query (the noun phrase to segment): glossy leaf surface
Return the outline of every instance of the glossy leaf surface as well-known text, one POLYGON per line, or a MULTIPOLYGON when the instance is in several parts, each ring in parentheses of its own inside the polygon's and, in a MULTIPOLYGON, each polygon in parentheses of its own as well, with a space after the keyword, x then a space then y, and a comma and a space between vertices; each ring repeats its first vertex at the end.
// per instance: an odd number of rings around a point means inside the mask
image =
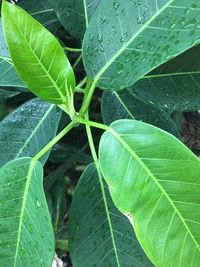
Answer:
POLYGON ((156 266, 169 267, 167 266, 198 267, 200 264, 200 239, 199 235, 200 229, 200 161, 195 155, 173 136, 153 126, 138 121, 126 120, 120 120, 111 124, 111 130, 103 135, 100 144, 99 155, 101 168, 115 205, 125 214, 129 217, 133 224, 137 237, 143 248, 149 257, 156 266))
POLYGON ((156 69, 145 77, 134 84, 130 89, 130 93, 134 95, 139 99, 159 108, 174 111, 195 111, 200 109, 200 63, 199 59, 200 49, 199 45, 182 54, 174 59, 168 62, 156 69))
POLYGON ((83 52, 84 64, 88 75, 93 79, 97 80, 100 88, 111 90, 123 89, 131 85, 153 69, 163 63, 167 60, 179 54, 187 49, 200 42, 200 28, 196 26, 200 24, 200 19, 199 12, 200 4, 199 0, 150 0, 146 1, 102 0, 98 8, 92 18, 85 36, 83 46, 83 52))
POLYGON ((2 26, 2 20, 0 16, 0 86, 8 86, 23 87, 24 85, 18 76, 14 68, 10 58, 6 42, 4 36, 2 26))
MULTIPOLYGON (((11 113, 5 118, 0 123, 0 166, 4 165, 4 164, 13 159, 27 156, 32 157, 36 155, 49 141, 55 137, 60 119, 61 115, 61 111, 55 106, 38 99, 34 99, 25 103, 11 113)), ((44 164, 48 158, 50 151, 41 158, 41 162, 44 164)))
POLYGON ((48 0, 48 1, 55 10, 59 19, 61 23, 70 34, 77 38, 82 39, 88 25, 89 21, 97 6, 101 0, 72 0, 68 1, 64 0, 60 0, 56 1, 52 0, 48 0))
POLYGON ((70 88, 74 91, 75 83, 74 74, 70 64, 61 46, 53 35, 21 8, 7 2, 3 2, 3 26, 10 54, 14 65, 19 75, 22 80, 32 92, 41 98, 55 104, 67 104, 67 98, 70 88))
POLYGON ((169 132, 178 137, 179 135, 177 128, 174 122, 170 116, 170 112, 162 109, 159 109, 143 102, 143 101, 139 100, 132 94, 131 90, 125 90, 117 92, 104 92, 102 99, 101 106, 103 119, 105 124, 110 124, 114 121, 120 119, 133 119, 140 120, 152 124, 169 132))
POLYGON ((94 164, 90 164, 82 175, 77 186, 73 200, 70 214, 69 225, 69 231, 70 251, 72 262, 74 267, 96 266, 103 267, 114 266, 121 267, 128 266, 133 267, 152 266, 152 265, 143 252, 135 236, 130 223, 127 218, 118 211, 114 205, 109 195, 108 189, 105 185, 101 185, 96 172, 94 164), (105 196, 102 194, 104 190, 105 196))
POLYGON ((24 266, 43 267, 51 267, 54 253, 54 236, 46 202, 42 187, 43 175, 43 171, 41 163, 34 161, 30 158, 21 158, 10 162, 2 167, 0 171, 0 188, 1 186, 0 200, 0 266, 7 266, 20 267, 24 266))

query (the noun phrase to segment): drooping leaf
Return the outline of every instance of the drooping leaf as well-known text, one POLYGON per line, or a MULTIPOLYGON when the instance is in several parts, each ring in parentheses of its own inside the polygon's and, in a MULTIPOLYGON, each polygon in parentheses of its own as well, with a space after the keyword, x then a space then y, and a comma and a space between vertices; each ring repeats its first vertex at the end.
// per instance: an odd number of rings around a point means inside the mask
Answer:
POLYGON ((153 69, 163 63, 167 60, 181 53, 195 44, 200 42, 200 28, 197 26, 200 22, 199 10, 200 6, 199 0, 152 0, 146 1, 102 0, 92 18, 85 36, 83 44, 83 55, 84 63, 87 73, 90 77, 98 82, 99 87, 110 90, 114 90, 126 88, 131 85, 153 69))
POLYGON ((196 267, 200 265, 200 185, 200 161, 192 152, 173 136, 153 126, 138 121, 128 120, 120 120, 111 124, 111 130, 103 135, 100 144, 99 154, 101 167, 104 177, 108 184, 112 198, 115 204, 121 211, 129 217, 132 222, 138 239, 146 253, 155 265, 165 267, 171 266, 196 267))
POLYGON ((0 171, 0 186, 1 190, 0 197, 0 266, 14 266, 19 267, 23 266, 44 267, 51 267, 54 253, 54 235, 48 210, 42 186, 43 175, 43 171, 41 163, 34 161, 30 158, 21 158, 10 162, 3 166, 0 171))
POLYGON ((0 101, 3 100, 10 98, 19 94, 19 92, 18 91, 6 90, 0 88, 0 101))
POLYGON ((28 0, 24 0, 20 2, 19 1, 19 6, 20 6, 24 9, 38 21, 45 26, 45 27, 54 32, 56 30, 60 27, 60 23, 56 14, 54 10, 50 5, 47 0, 36 0, 32 1, 28 0))
POLYGON ((182 54, 174 59, 168 62, 161 66, 145 77, 137 82, 130 88, 130 92, 136 96, 139 99, 159 108, 163 108, 167 110, 176 111, 197 111, 200 107, 200 63, 199 59, 200 49, 199 45, 182 54))
POLYGON ((8 86, 23 87, 24 85, 18 76, 15 70, 11 61, 6 43, 3 32, 2 25, 2 20, 0 16, 0 86, 8 86))
POLYGON ((101 0, 70 0, 72 1, 60 0, 56 1, 52 0, 48 0, 48 1, 55 10, 60 21, 67 31, 75 37, 82 39, 88 25, 89 21, 93 14, 97 6, 101 0))
POLYGON ((102 107, 102 113, 103 119, 105 124, 111 124, 113 121, 121 119, 134 119, 143 121, 152 124, 169 132, 178 137, 180 137, 179 133, 173 120, 172 120, 170 112, 162 109, 159 109, 143 102, 134 97, 129 90, 124 90, 117 92, 104 92, 101 103, 102 107))
POLYGON ((129 266, 133 267, 152 266, 152 265, 143 252, 135 236, 130 223, 127 218, 118 211, 110 198, 108 188, 103 183, 99 181, 94 164, 90 164, 82 175, 80 179, 74 195, 69 220, 69 237, 70 253, 74 267, 96 266, 103 267, 113 266, 122 267, 129 266))
MULTIPOLYGON (((32 157, 36 155, 56 134, 61 115, 61 111, 55 106, 38 99, 34 99, 29 101, 22 105, 7 116, 4 120, 0 122, 0 167, 9 161, 21 157, 27 156, 32 157)), ((50 151, 39 160, 44 164, 47 161, 50 151)))
POLYGON ((67 98, 70 93, 69 90, 74 90, 75 86, 75 80, 73 71, 69 62, 61 46, 55 37, 38 22, 22 9, 17 6, 4 1, 2 10, 3 27, 12 61, 19 75, 22 80, 32 92, 41 98, 55 104, 67 104, 67 98))

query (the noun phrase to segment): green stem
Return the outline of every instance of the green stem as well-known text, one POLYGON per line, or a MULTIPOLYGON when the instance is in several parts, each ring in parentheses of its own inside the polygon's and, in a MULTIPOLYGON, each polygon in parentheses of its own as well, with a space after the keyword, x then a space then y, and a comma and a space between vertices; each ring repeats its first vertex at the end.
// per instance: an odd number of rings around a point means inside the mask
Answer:
POLYGON ((95 122, 85 119, 79 117, 77 120, 78 122, 87 126, 92 126, 92 127, 107 131, 110 131, 111 128, 108 126, 107 125, 96 122, 95 122))
POLYGON ((85 89, 79 88, 76 87, 75 92, 80 93, 86 94, 85 93, 85 89))
POLYGON ((87 77, 86 77, 75 87, 77 88, 81 88, 85 85, 87 81, 87 77))
POLYGON ((80 111, 79 113, 81 118, 82 116, 82 119, 88 110, 91 100, 95 90, 97 82, 97 80, 92 81, 89 77, 86 85, 86 87, 85 91, 86 89, 85 95, 82 106, 80 111))
POLYGON ((80 53, 82 52, 82 49, 77 48, 65 47, 62 49, 69 51, 69 52, 80 53))
MULTIPOLYGON (((117 267, 120 267, 118 255, 115 242, 115 237, 114 237, 112 224, 110 216, 109 209, 106 197, 106 193, 104 187, 103 178, 101 172, 99 163, 93 140, 92 134, 91 130, 90 125, 86 124, 86 130, 89 144, 91 152, 95 165, 97 172, 98 177, 102 193, 103 200, 107 218, 111 236, 111 238, 117 263, 117 267)), ((89 122, 90 122, 89 120, 88 111, 85 116, 86 121, 89 122)))
POLYGON ((72 68, 75 69, 77 65, 78 65, 82 58, 82 53, 81 53, 73 65, 72 68))
POLYGON ((34 158, 35 161, 36 159, 36 161, 40 159, 46 152, 58 142, 61 138, 65 136, 65 134, 69 132, 76 124, 76 122, 72 122, 66 126, 61 132, 46 145, 34 158))

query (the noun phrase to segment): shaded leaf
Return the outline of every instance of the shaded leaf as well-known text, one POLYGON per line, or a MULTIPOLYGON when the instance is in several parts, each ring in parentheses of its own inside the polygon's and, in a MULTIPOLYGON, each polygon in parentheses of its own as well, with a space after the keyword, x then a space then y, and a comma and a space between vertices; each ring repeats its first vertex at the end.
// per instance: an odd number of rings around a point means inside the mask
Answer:
POLYGON ((178 131, 174 122, 171 117, 171 115, 168 111, 154 107, 143 102, 134 97, 130 90, 125 90, 117 92, 104 92, 102 99, 102 113, 103 119, 105 124, 110 124, 114 121, 120 119, 134 119, 143 121, 152 124, 169 132, 176 136, 180 137, 178 131))
MULTIPOLYGON (((49 141, 55 137, 61 115, 61 111, 55 106, 38 99, 34 99, 29 101, 22 105, 7 116, 4 120, 0 122, 0 166, 13 159, 16 159, 20 157, 28 156, 32 157, 36 155, 49 141)), ((50 151, 41 158, 41 162, 44 164, 48 158, 50 151)))
POLYGON ((0 16, 0 86, 8 86, 23 87, 24 85, 18 76, 14 68, 10 58, 6 42, 4 36, 2 26, 2 20, 0 16))
POLYGON ((52 0, 48 0, 48 1, 55 10, 59 19, 61 23, 68 32, 75 37, 82 39, 86 30, 88 23, 94 12, 97 6, 101 0, 70 0, 72 1, 60 0, 56 1, 52 0))
POLYGON ((120 211, 128 216, 134 227, 138 239, 146 253, 155 265, 164 267, 173 266, 181 266, 196 267, 200 265, 200 239, 199 235, 200 229, 200 162, 198 158, 176 138, 169 134, 153 126, 138 121, 128 120, 120 120, 111 124, 111 129, 103 135, 100 143, 99 154, 101 168, 105 179, 108 184, 113 201, 120 211))
POLYGON ((60 27, 60 23, 53 8, 50 6, 47 0, 33 0, 35 1, 29 0, 24 0, 20 2, 19 5, 20 6, 24 9, 38 21, 51 31, 55 31, 56 30, 60 27))
POLYGON ((75 87, 75 80, 73 71, 69 62, 61 46, 55 37, 38 22, 31 17, 31 16, 18 6, 11 4, 7 2, 3 2, 3 9, 2 13, 3 17, 3 26, 10 54, 14 65, 20 77, 30 90, 39 97, 52 103, 59 104, 68 104, 67 98, 71 87, 72 92, 75 87))
POLYGON ((196 26, 200 23, 199 9, 200 5, 199 0, 152 0, 146 1, 102 0, 98 8, 92 18, 85 36, 83 44, 83 55, 84 63, 87 73, 90 77, 98 82, 99 87, 103 89, 114 90, 126 88, 131 85, 153 69, 173 57, 181 53, 187 49, 200 42, 200 28, 196 26))
POLYGON ((21 158, 10 162, 2 167, 0 171, 0 188, 1 186, 0 200, 0 266, 18 266, 51 267, 54 254, 54 235, 48 210, 42 186, 43 172, 41 163, 34 161, 30 158, 21 158))
POLYGON ((156 69, 151 73, 140 80, 133 85, 130 90, 130 93, 134 94, 137 98, 159 108, 163 108, 167 110, 176 111, 197 111, 200 107, 200 62, 199 60, 200 46, 198 45, 175 58, 156 69))
POLYGON ((0 100, 4 100, 10 98, 19 94, 19 92, 17 91, 5 90, 0 88, 0 100))
POLYGON ((146 257, 141 248, 135 236, 130 223, 127 218, 120 213, 113 204, 113 203, 109 195, 108 189, 98 178, 94 164, 90 164, 82 175, 80 179, 74 195, 69 220, 69 237, 70 253, 74 267, 96 266, 103 267, 113 266, 122 267, 132 267, 153 266, 146 257))

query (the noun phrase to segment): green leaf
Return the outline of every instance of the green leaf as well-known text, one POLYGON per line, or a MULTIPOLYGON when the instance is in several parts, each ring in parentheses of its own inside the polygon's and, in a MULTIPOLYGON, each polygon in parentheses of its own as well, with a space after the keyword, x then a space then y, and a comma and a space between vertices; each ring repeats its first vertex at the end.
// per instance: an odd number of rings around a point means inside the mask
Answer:
POLYGON ((129 217, 134 227, 138 239, 146 253, 155 265, 165 267, 171 266, 196 267, 200 265, 200 181, 200 161, 192 152, 173 136, 153 126, 138 121, 126 120, 120 120, 113 123, 109 132, 106 132, 101 139, 99 153, 101 168, 105 179, 108 184, 113 201, 120 211, 129 217))
POLYGON ((3 100, 10 98, 19 94, 19 92, 18 91, 6 90, 0 88, 0 101, 3 100))
POLYGON ((151 73, 140 80, 133 85, 130 90, 137 98, 159 108, 163 108, 167 110, 176 111, 195 111, 200 109, 200 62, 199 60, 200 46, 198 45, 175 58, 156 69, 151 73))
POLYGON ((56 15, 55 11, 50 5, 47 0, 33 0, 35 1, 29 0, 24 0, 19 2, 19 6, 20 6, 24 9, 38 21, 51 31, 53 32, 57 30, 60 26, 60 23, 56 15))
MULTIPOLYGON (((29 101, 22 105, 7 116, 0 124, 0 167, 10 160, 19 158, 20 157, 28 156, 32 157, 36 155, 49 141, 55 137, 60 119, 61 115, 61 111, 55 106, 38 99, 34 99, 29 101)), ((39 160, 44 164, 47 161, 50 151, 39 160)))
POLYGON ((61 46, 54 36, 39 23, 35 20, 27 13, 24 10, 17 6, 4 1, 2 14, 3 16, 3 27, 12 61, 21 79, 34 94, 47 101, 56 104, 67 104, 69 99, 67 99, 71 89, 74 92, 75 84, 75 80, 73 71, 69 62, 61 46))
POLYGON ((120 213, 113 204, 109 194, 108 188, 98 178, 94 164, 90 164, 81 176, 73 198, 69 221, 69 237, 70 253, 74 267, 96 266, 103 267, 113 266, 120 267, 130 266, 132 267, 153 266, 146 257, 139 244, 136 238, 130 223, 127 218, 120 213))
POLYGON ((0 199, 0 266, 7 266, 20 267, 24 266, 43 267, 51 267, 54 253, 54 235, 48 210, 42 186, 43 176, 43 171, 41 163, 34 161, 30 158, 21 158, 10 162, 2 167, 0 171, 0 189, 1 187, 0 199))
POLYGON ((83 54, 84 64, 88 75, 93 79, 98 82, 99 87, 103 89, 113 90, 126 88, 138 80, 151 70, 163 63, 167 60, 179 54, 200 41, 200 28, 196 25, 200 25, 200 18, 199 14, 200 4, 199 0, 152 0, 146 1, 102 0, 98 8, 92 18, 85 36, 83 44, 83 54))
POLYGON ((48 0, 48 1, 55 10, 58 17, 61 23, 68 32, 72 35, 77 38, 82 39, 84 35, 90 19, 92 16, 97 6, 101 0, 75 0, 71 1, 61 0, 56 1, 52 0, 48 0))
POLYGON ((103 95, 101 104, 102 106, 102 116, 105 124, 109 124, 116 120, 121 119, 134 119, 143 121, 152 124, 169 132, 178 137, 180 137, 179 133, 173 120, 172 120, 170 112, 165 110, 156 108, 141 101, 134 97, 130 89, 117 92, 104 92, 103 95))
POLYGON ((8 86, 23 87, 24 85, 20 79, 19 78, 15 70, 11 61, 6 43, 3 32, 2 25, 2 20, 0 17, 0 86, 8 86))

